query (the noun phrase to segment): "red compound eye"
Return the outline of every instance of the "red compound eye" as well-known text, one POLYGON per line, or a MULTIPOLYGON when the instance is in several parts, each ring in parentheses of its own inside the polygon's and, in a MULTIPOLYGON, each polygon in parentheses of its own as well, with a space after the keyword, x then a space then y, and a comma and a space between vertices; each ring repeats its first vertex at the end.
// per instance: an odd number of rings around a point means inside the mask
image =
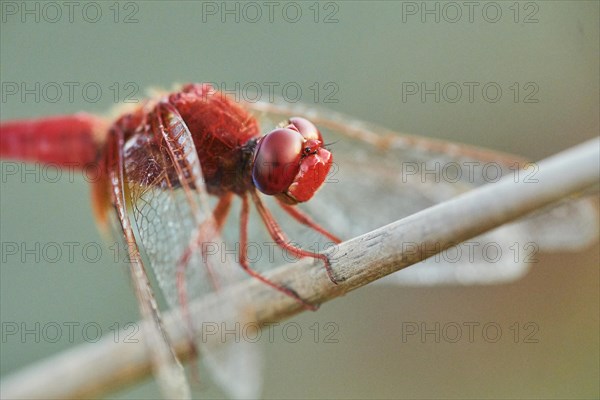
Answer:
POLYGON ((306 119, 301 117, 293 117, 289 119, 289 123, 299 131, 305 139, 309 140, 313 139, 322 142, 322 138, 321 134, 317 128, 313 123, 306 119))
POLYGON ((282 128, 278 128, 261 138, 256 148, 252 173, 254 185, 262 192, 269 195, 275 195, 281 200, 289 204, 294 204, 307 201, 312 197, 324 182, 332 163, 332 157, 330 152, 322 146, 322 137, 319 131, 313 123, 301 117, 294 117, 289 119, 289 126, 282 128))
POLYGON ((287 128, 278 128, 263 137, 260 141, 256 150, 255 155, 252 176, 255 186, 262 192, 268 195, 278 194, 285 192, 294 180, 300 169, 300 161, 305 140, 303 136, 296 130, 287 128))

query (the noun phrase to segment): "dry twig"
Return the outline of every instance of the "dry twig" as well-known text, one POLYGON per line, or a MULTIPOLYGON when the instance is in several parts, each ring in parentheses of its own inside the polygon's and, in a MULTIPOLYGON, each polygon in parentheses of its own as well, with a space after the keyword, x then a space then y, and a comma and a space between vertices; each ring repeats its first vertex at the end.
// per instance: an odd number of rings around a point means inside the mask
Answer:
MULTIPOLYGON (((520 217, 569 195, 575 194, 600 181, 600 141, 595 139, 539 162, 538 184, 514 182, 508 177, 496 183, 487 185, 343 243, 330 251, 332 264, 339 281, 338 285, 332 285, 323 267, 317 267, 309 260, 281 267, 269 274, 270 278, 294 288, 302 298, 314 303, 322 303, 418 262, 433 254, 412 252, 403 255, 401 243, 417 243, 422 248, 443 250, 520 217)), ((108 339, 96 343, 84 345, 39 363, 4 380, 1 395, 2 399, 25 398, 67 398, 96 397, 140 379, 151 373, 150 358, 143 344, 116 343, 108 339)), ((297 302, 253 280, 246 280, 224 293, 241 291, 253 300, 249 320, 261 324, 282 320, 302 311, 297 302)), ((165 319, 169 335, 179 355, 185 358, 189 355, 185 326, 177 313, 172 312, 165 319)), ((208 315, 216 298, 208 297, 195 302, 191 307, 192 315, 208 315)), ((220 345, 216 342, 208 345, 220 345)))

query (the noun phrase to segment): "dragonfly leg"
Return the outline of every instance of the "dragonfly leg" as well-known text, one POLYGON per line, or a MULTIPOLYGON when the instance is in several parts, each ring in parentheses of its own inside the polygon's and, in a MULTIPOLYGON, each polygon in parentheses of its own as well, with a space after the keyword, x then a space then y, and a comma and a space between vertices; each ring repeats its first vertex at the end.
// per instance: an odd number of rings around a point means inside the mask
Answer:
POLYGON ((325 254, 311 252, 290 244, 288 239, 272 215, 264 205, 261 200, 256 191, 251 191, 252 199, 271 237, 279 247, 298 257, 310 257, 322 260, 324 263, 326 271, 332 283, 337 284, 337 280, 334 275, 329 259, 325 254))
MULTIPOLYGON (((213 287, 217 292, 220 288, 219 281, 214 273, 214 269, 208 257, 206 257, 205 248, 202 244, 207 241, 212 240, 216 237, 220 236, 222 229, 230 210, 233 197, 233 193, 229 192, 220 198, 212 213, 212 220, 206 221, 203 225, 209 223, 213 230, 205 229, 204 231, 207 232, 204 237, 200 237, 198 242, 201 247, 202 260, 206 263, 208 273, 209 273, 213 287)), ((199 232, 203 231, 201 228, 199 232)))
POLYGON ((297 221, 301 224, 305 225, 318 232, 332 241, 336 244, 342 243, 340 239, 319 225, 315 222, 307 215, 303 212, 297 208, 283 202, 277 199, 279 206, 297 221))
POLYGON ((242 197, 242 206, 240 216, 240 245, 239 262, 243 269, 251 276, 259 280, 282 293, 292 298, 302 305, 306 309, 314 311, 319 307, 309 303, 300 297, 296 292, 291 289, 278 284, 268 279, 250 267, 247 256, 248 232, 249 202, 248 197, 245 193, 242 197))

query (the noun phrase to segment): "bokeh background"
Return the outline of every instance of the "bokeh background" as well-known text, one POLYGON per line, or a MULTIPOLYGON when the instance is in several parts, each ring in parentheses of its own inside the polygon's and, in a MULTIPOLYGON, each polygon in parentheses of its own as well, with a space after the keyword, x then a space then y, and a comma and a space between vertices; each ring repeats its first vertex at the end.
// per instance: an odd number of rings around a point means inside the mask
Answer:
MULTIPOLYGON (((192 81, 214 81, 231 90, 249 83, 277 82, 275 93, 281 96, 285 83, 302 88, 302 102, 331 108, 395 130, 488 147, 538 160, 599 134, 599 2, 581 1, 476 2, 471 14, 463 2, 277 2, 270 20, 266 3, 153 1, 101 2, 84 9, 83 1, 69 17, 67 5, 57 2, 61 14, 39 2, 2 2, 0 69, 2 85, 1 120, 85 111, 104 113, 129 94, 139 99, 149 87, 192 81), (440 102, 432 96, 406 95, 407 82, 432 86, 456 82, 465 90, 456 102, 454 92, 441 93, 440 102), (11 92, 22 83, 30 86, 51 84, 39 100, 11 92), (482 93, 481 88, 490 83, 503 90, 497 102, 491 102, 495 92, 482 93), (86 83, 103 89, 97 101, 92 90, 85 97, 80 90, 86 83), (479 83, 470 102, 464 81, 479 83), (70 100, 64 82, 78 83, 70 100), (54 82, 65 89, 59 97, 50 90, 54 82), (38 11, 23 15, 24 7, 38 11), (234 13, 222 15, 223 6, 234 13)), ((281 339, 266 345, 264 398, 598 398, 599 394, 599 303, 598 244, 582 252, 542 255, 525 278, 511 284, 481 287, 450 286, 430 288, 370 286, 325 305, 318 313, 305 313, 295 319, 305 334, 296 344, 281 339), (495 322, 504 330, 500 341, 491 344, 479 334, 472 343, 411 339, 402 341, 402 325, 407 322, 434 323, 495 322), (332 322, 338 327, 337 343, 315 342, 310 326, 332 322), (524 326, 532 321, 538 328, 534 343, 526 343, 524 326), (521 329, 514 343, 515 322, 521 329)), ((125 268, 105 249, 100 262, 88 262, 76 251, 73 261, 62 257, 59 262, 5 256, 0 269, 0 318, 3 325, 0 359, 1 376, 85 341, 80 328, 89 321, 100 325, 107 336, 115 325, 137 320, 137 310, 125 268), (33 328, 50 323, 79 323, 72 341, 64 335, 56 343, 6 334, 9 324, 33 328)), ((88 185, 78 176, 53 183, 29 175, 25 180, 6 177, 4 168, 1 190, 1 242, 33 246, 37 243, 103 243, 90 212, 88 185)), ((157 386, 151 379, 109 397, 114 398, 158 398, 157 386)), ((223 397, 222 391, 205 381, 200 397, 223 397)))

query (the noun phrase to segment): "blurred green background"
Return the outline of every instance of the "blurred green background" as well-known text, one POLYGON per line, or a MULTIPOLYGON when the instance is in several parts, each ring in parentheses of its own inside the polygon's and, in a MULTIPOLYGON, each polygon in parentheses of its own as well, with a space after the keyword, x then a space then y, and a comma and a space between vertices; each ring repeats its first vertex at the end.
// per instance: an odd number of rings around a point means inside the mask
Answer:
MULTIPOLYGON (((464 2, 277 2, 270 21, 267 2, 243 3, 157 1, 79 4, 70 18, 65 3, 2 2, 0 65, 2 87, 1 120, 85 111, 105 113, 131 92, 138 99, 152 86, 169 87, 176 82, 201 81, 222 82, 228 90, 254 82, 264 88, 272 81, 279 96, 284 85, 302 88, 301 101, 334 109, 394 130, 473 144, 523 155, 535 161, 599 134, 599 2, 474 2, 471 16, 464 2), (434 95, 407 95, 404 87, 425 82, 428 88, 450 84, 437 102, 434 95), (20 83, 48 88, 38 102, 31 94, 21 98, 20 83), (494 90, 482 93, 485 84, 503 90, 496 103, 494 90), (477 82, 471 102, 464 82, 477 82), (454 103, 453 81, 465 90, 454 103), (78 83, 70 100, 65 82, 78 83), (64 89, 60 97, 51 89, 57 85, 64 89), (25 6, 38 12, 22 15, 25 6), (93 93, 94 86, 103 89, 99 97, 93 93), (84 95, 81 89, 87 83, 90 91, 84 95), (223 6, 234 13, 221 15, 223 6)), ((579 253, 543 255, 525 278, 512 284, 484 287, 421 288, 370 286, 323 306, 319 313, 306 313, 295 319, 305 334, 297 344, 279 340, 266 346, 265 398, 597 398, 599 394, 599 300, 598 245, 579 253), (497 322, 504 331, 501 340, 493 344, 476 335, 474 342, 402 340, 402 324, 408 322, 444 323, 497 322), (310 326, 336 323, 338 343, 315 343, 310 326), (525 343, 523 326, 530 321, 538 325, 537 343, 525 343), (521 328, 516 344, 513 340, 515 321, 521 328)), ((100 324, 106 336, 113 325, 137 320, 137 309, 125 269, 104 249, 102 260, 88 263, 77 250, 73 260, 50 261, 4 257, 0 271, 0 308, 4 334, 9 326, 75 322, 100 324)), ((80 177, 40 183, 31 174, 24 180, 2 177, 0 242, 33 246, 37 243, 103 243, 91 215, 87 183, 80 177)), ((72 341, 64 336, 56 342, 4 335, 1 342, 0 369, 2 376, 84 341, 79 327, 72 341)), ((158 398, 157 387, 150 379, 110 398, 158 398)), ((207 381, 201 397, 223 397, 223 393, 207 381)))

